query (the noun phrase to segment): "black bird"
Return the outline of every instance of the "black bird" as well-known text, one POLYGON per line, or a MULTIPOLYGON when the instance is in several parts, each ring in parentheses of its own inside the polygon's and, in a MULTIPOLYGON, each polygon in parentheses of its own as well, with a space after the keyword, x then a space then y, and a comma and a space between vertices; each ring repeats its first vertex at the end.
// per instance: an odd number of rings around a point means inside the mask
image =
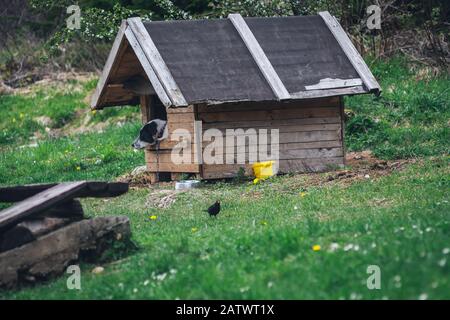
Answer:
POLYGON ((209 214, 211 216, 215 216, 219 213, 221 208, 220 206, 220 202, 218 199, 215 203, 206 210, 209 214))

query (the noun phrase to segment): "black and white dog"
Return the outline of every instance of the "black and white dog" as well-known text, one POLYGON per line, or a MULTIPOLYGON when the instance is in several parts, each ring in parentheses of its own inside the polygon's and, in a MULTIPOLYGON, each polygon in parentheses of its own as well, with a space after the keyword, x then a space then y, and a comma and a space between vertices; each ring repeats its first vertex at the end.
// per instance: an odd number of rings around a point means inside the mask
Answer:
POLYGON ((136 149, 142 149, 148 146, 154 145, 158 142, 164 140, 168 135, 168 131, 165 120, 155 119, 150 121, 141 128, 139 135, 132 145, 136 149))

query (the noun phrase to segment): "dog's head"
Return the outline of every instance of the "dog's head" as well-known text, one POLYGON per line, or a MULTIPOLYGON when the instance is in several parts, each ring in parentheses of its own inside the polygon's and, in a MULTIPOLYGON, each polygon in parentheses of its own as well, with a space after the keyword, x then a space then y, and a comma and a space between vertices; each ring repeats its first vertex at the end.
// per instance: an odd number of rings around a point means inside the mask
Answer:
POLYGON ((155 145, 158 140, 158 138, 160 134, 157 122, 153 121, 150 121, 150 122, 143 126, 140 131, 139 135, 133 143, 132 146, 136 149, 142 149, 148 146, 155 145))

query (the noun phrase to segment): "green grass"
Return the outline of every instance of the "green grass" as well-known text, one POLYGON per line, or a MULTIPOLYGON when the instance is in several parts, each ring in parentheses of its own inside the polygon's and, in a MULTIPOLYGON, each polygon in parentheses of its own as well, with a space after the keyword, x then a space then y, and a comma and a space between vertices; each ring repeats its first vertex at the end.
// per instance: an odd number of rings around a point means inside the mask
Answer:
POLYGON ((134 238, 141 249, 118 264, 105 265, 105 272, 99 275, 90 274, 93 265, 82 265, 82 291, 67 290, 65 277, 45 285, 2 294, 4 298, 32 299, 36 298, 91 299, 144 298, 175 299, 210 298, 257 299, 352 298, 375 299, 388 298, 416 299, 424 293, 431 299, 449 298, 450 280, 449 254, 444 251, 450 245, 449 196, 450 185, 448 159, 438 159, 409 167, 406 171, 377 180, 360 182, 345 188, 339 186, 308 188, 306 197, 299 197, 303 176, 278 177, 259 185, 220 183, 208 185, 201 189, 180 194, 172 207, 162 210, 149 209, 145 205, 149 190, 136 190, 106 203, 101 200, 83 201, 88 213, 93 216, 124 214, 130 217, 134 238), (368 290, 366 286, 368 265, 378 265, 381 269, 381 290, 368 290), (223 209, 217 219, 210 218, 201 210, 217 198, 222 199, 223 209), (329 249, 332 242, 340 245, 334 253, 329 249), (312 245, 321 245, 321 251, 312 251, 312 245), (153 214, 157 215, 156 221, 148 218, 153 214))
MULTIPOLYGON (((206 184, 200 189, 179 194, 171 208, 155 210, 145 205, 151 189, 132 190, 124 196, 108 200, 82 200, 89 216, 122 214, 130 217, 134 240, 140 249, 116 264, 104 264, 105 272, 98 275, 91 274, 92 265, 82 264, 82 291, 67 291, 65 276, 35 287, 0 293, 0 298, 12 299, 173 298, 265 298, 283 299, 304 298, 358 298, 369 299, 396 298, 415 299, 424 294, 429 298, 450 298, 450 277, 448 249, 450 245, 449 99, 449 76, 418 78, 416 71, 410 69, 403 59, 398 58, 387 62, 374 62, 371 67, 384 89, 382 97, 362 96, 346 98, 346 106, 354 112, 347 123, 346 146, 351 150, 371 149, 378 157, 387 159, 422 158, 416 164, 410 165, 404 170, 375 180, 369 179, 346 186, 334 183, 323 186, 311 186, 308 174, 277 177, 258 185, 245 182, 206 184), (371 290, 366 287, 368 265, 378 265, 381 269, 382 290, 371 290), (223 210, 217 219, 210 219, 202 210, 217 199, 222 199, 223 210), (329 246, 335 242, 340 248, 332 252, 329 246), (312 251, 312 245, 321 245, 321 251, 312 251), (306 197, 300 197, 299 192, 305 190, 306 197), (149 215, 158 215, 156 220, 149 219, 149 215)), ((95 80, 85 82, 69 81, 57 86, 40 86, 25 94, 0 96, 0 184, 4 185, 89 179, 112 180, 144 163, 144 154, 131 150, 130 145, 140 128, 138 108, 128 107, 107 109, 93 114, 88 111, 86 97, 95 85, 95 80), (44 115, 52 120, 48 129, 36 120, 44 115), (73 134, 71 130, 83 126, 92 129, 81 134, 73 134)))
POLYGON ((346 146, 351 150, 358 150, 371 149, 377 157, 388 159, 412 158, 424 156, 449 154, 450 128, 450 76, 446 74, 437 77, 427 76, 418 76, 416 72, 410 68, 405 60, 401 58, 396 58, 389 61, 372 63, 371 68, 375 76, 380 82, 383 92, 381 98, 367 95, 345 98, 346 108, 351 109, 354 114, 346 124, 346 146))

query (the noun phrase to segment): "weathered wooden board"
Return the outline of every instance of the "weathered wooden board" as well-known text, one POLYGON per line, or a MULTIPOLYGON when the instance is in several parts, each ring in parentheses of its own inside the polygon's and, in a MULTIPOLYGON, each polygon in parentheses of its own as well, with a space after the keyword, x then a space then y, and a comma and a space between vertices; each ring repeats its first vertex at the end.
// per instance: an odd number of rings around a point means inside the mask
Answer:
POLYGON ((36 240, 38 237, 51 232, 73 221, 67 217, 66 219, 60 218, 56 218, 44 217, 39 219, 27 220, 22 222, 18 224, 4 233, 0 235, 0 253, 20 246, 26 243, 36 240))
POLYGON ((170 71, 154 43, 143 24, 140 18, 129 18, 127 21, 134 35, 138 41, 152 68, 156 74, 161 84, 164 88, 171 101, 173 106, 186 106, 188 105, 180 89, 176 83, 170 71))
MULTIPOLYGON (((111 191, 110 193, 108 183, 89 183, 85 181, 62 183, 46 189, 29 197, 22 201, 0 212, 0 230, 5 230, 23 220, 29 217, 40 214, 56 206, 71 200, 76 197, 93 195, 97 196, 101 195, 122 194, 128 190, 128 185, 121 183, 115 186, 119 188, 111 191)), ((7 193, 11 193, 11 189, 7 189, 7 193)))
POLYGON ((315 108, 302 108, 282 110, 276 109, 270 110, 238 111, 219 113, 199 113, 198 118, 206 123, 211 122, 223 122, 240 120, 238 121, 249 121, 274 120, 298 118, 312 118, 335 117, 339 116, 339 107, 317 107, 315 108))
POLYGON ((125 36, 129 42, 129 44, 133 49, 149 80, 153 88, 157 94, 162 103, 167 107, 171 106, 172 102, 166 91, 164 87, 160 81, 156 73, 143 50, 142 46, 137 39, 135 34, 128 27, 125 32, 125 36))
MULTIPOLYGON (((95 197, 115 197, 123 194, 127 192, 129 187, 127 183, 118 182, 108 183, 110 182, 87 181, 80 181, 81 187, 73 193, 74 198, 95 197)), ((39 193, 58 185, 58 183, 52 183, 48 184, 36 184, 5 187, 0 187, 0 202, 16 202, 24 200, 39 193)))
MULTIPOLYGON (((245 159, 247 163, 251 159, 256 159, 256 161, 277 160, 292 160, 299 159, 318 158, 343 157, 343 151, 341 147, 337 147, 333 148, 324 148, 302 149, 285 149, 279 151, 279 158, 277 159, 271 156, 267 160, 263 154, 263 159, 259 159, 259 152, 250 152, 247 147, 247 151, 240 152, 236 152, 234 158, 236 163, 237 163, 236 159, 245 159)), ((213 155, 221 156, 225 164, 226 159, 225 154, 222 150, 213 155)), ((270 156, 270 147, 268 153, 270 156)), ((204 165, 208 165, 205 161, 204 165)))
MULTIPOLYGON (((262 129, 267 129, 267 134, 270 135, 271 130, 276 129, 280 133, 298 132, 321 131, 340 130, 341 124, 339 123, 332 124, 305 124, 301 125, 295 124, 288 125, 270 126, 260 127, 252 128, 254 127, 244 128, 239 127, 235 128, 215 128, 221 132, 225 136, 228 132, 228 134, 238 136, 242 136, 247 135, 253 132, 257 135, 260 134, 262 129)), ((211 128, 210 127, 214 128, 213 125, 209 125, 203 128, 203 133, 211 128)))
POLYGON ((320 80, 319 83, 312 85, 305 86, 306 91, 307 90, 317 90, 332 89, 349 87, 356 86, 361 86, 362 84, 362 80, 358 78, 352 79, 336 79, 326 78, 320 80))
POLYGON ((97 85, 97 87, 91 99, 91 107, 95 108, 102 105, 102 95, 109 80, 111 76, 115 70, 118 66, 118 62, 125 51, 127 44, 124 38, 124 34, 127 27, 126 21, 123 21, 120 27, 106 62, 101 76, 97 85))
POLYGON ((245 129, 250 128, 261 129, 265 128, 269 129, 274 128, 281 128, 285 126, 297 126, 300 131, 305 126, 311 126, 324 124, 340 124, 341 122, 339 117, 327 117, 323 118, 305 118, 295 119, 297 118, 289 119, 276 120, 262 121, 241 121, 217 123, 206 123, 202 125, 203 129, 215 128, 220 129, 233 129, 240 128, 245 129))
POLYGON ((101 256, 105 249, 109 248, 108 243, 115 241, 127 242, 131 235, 129 219, 123 216, 115 217, 110 216, 108 217, 98 217, 73 223, 40 237, 36 240, 14 249, 4 252, 0 254, 0 287, 5 288, 11 288, 17 285, 21 281, 34 282, 38 280, 44 279, 64 273, 68 265, 88 257, 83 256, 88 252, 97 258, 101 256))
MULTIPOLYGON (((341 167, 343 166, 343 157, 339 157, 335 158, 306 159, 284 160, 279 160, 279 173, 309 172, 319 172, 341 167)), ((222 165, 208 165, 203 167, 202 178, 207 179, 230 178, 235 177, 241 168, 243 168, 246 175, 253 176, 253 172, 251 164, 244 165, 238 164, 224 164, 222 165)))
POLYGON ((278 110, 304 108, 339 106, 339 97, 328 97, 326 98, 308 99, 296 101, 280 101, 252 102, 247 102, 233 103, 217 105, 210 105, 202 104, 196 105, 198 113, 211 112, 220 112, 245 111, 263 110, 267 110, 280 109, 278 110))
POLYGON ((173 172, 192 173, 196 173, 200 172, 200 166, 196 164, 185 164, 163 163, 159 163, 159 166, 155 163, 147 163, 147 167, 148 171, 153 172, 173 172))
POLYGON ((0 212, 0 229, 3 229, 15 224, 28 217, 34 214, 42 212, 65 200, 71 199, 76 193, 78 191, 85 187, 86 183, 84 180, 80 182, 62 183, 43 191, 4 210, 0 212))
POLYGON ((353 87, 341 88, 332 89, 318 90, 314 90, 295 92, 291 93, 292 99, 309 99, 317 96, 328 97, 334 96, 353 95, 367 93, 363 86, 351 86, 353 87))

